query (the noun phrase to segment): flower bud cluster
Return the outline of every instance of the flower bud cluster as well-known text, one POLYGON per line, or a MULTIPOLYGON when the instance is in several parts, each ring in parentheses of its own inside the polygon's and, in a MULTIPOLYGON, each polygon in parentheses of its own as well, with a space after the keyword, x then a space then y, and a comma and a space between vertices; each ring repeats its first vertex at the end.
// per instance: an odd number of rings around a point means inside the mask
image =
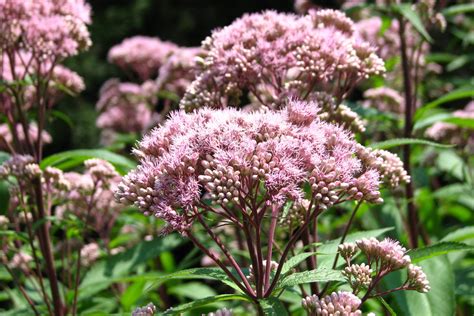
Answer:
POLYGON ((145 306, 136 308, 132 313, 132 316, 153 316, 157 310, 156 306, 152 303, 150 303, 145 306))
POLYGON ((282 214, 280 221, 280 223, 289 227, 297 227, 303 223, 309 211, 310 201, 306 199, 302 199, 302 200, 294 202, 288 210, 288 214, 282 214))
MULTIPOLYGON (((209 192, 211 199, 215 200, 217 204, 226 204, 232 200, 238 203, 240 194, 239 188, 241 187, 240 176, 240 171, 235 169, 231 166, 227 166, 217 163, 212 156, 209 155, 201 161, 202 168, 205 168, 204 175, 200 175, 198 178, 204 185, 207 191, 209 192)), ((190 169, 190 172, 195 171, 190 169)))
POLYGON ((340 291, 338 292, 334 292, 329 295, 320 298, 316 295, 308 296, 302 300, 302 306, 307 311, 310 316, 334 316, 338 315, 353 316, 359 316, 363 313, 358 309, 362 302, 357 296, 349 292, 340 291))
POLYGON ((100 254, 100 248, 98 244, 94 242, 84 245, 80 251, 81 260, 81 264, 84 266, 89 266, 93 263, 99 258, 100 254))
POLYGON ((342 272, 343 276, 347 278, 352 288, 367 287, 371 284, 372 280, 372 270, 369 266, 364 263, 360 264, 353 264, 346 267, 342 272))
MULTIPOLYGON (((251 282, 255 282, 255 274, 254 269, 252 265, 250 265, 249 268, 249 274, 247 277, 251 282)), ((270 271, 276 271, 278 268, 278 263, 274 261, 271 261, 270 264, 270 271)), ((262 264, 263 270, 264 271, 266 271, 267 261, 268 260, 263 260, 262 264)))
POLYGON ((422 271, 421 267, 410 264, 408 267, 408 277, 409 287, 417 291, 422 293, 426 293, 430 291, 429 281, 428 280, 425 273, 422 271))
POLYGON ((354 23, 342 12, 329 9, 316 11, 312 10, 305 17, 268 11, 254 14, 247 14, 235 21, 230 25, 214 32, 202 44, 205 55, 201 63, 201 68, 196 79, 187 90, 180 104, 181 108, 188 111, 205 106, 217 108, 239 105, 239 98, 246 90, 265 107, 282 106, 280 100, 291 95, 301 97, 312 91, 337 90, 342 96, 358 82, 372 75, 380 74, 385 71, 384 64, 369 43, 358 37, 354 31, 354 23), (328 82, 339 82, 337 88, 328 82), (264 85, 270 89, 259 89, 264 85), (270 94, 273 100, 266 100, 270 94))
POLYGON ((101 159, 94 158, 84 161, 85 170, 82 174, 74 172, 66 172, 63 177, 69 184, 69 189, 61 194, 59 198, 61 202, 56 208, 56 216, 60 218, 64 218, 71 213, 83 220, 87 220, 100 237, 107 238, 122 207, 115 201, 113 191, 121 179, 113 165, 108 162, 101 159))
POLYGON ((9 263, 9 265, 13 268, 20 269, 25 272, 27 272, 29 268, 28 266, 31 261, 34 260, 32 256, 24 252, 20 251, 13 256, 9 263))
POLYGON ((382 161, 378 170, 382 178, 382 182, 386 185, 391 188, 396 188, 405 183, 409 183, 411 181, 410 177, 407 172, 403 167, 403 163, 400 158, 396 155, 388 151, 384 150, 374 150, 373 153, 376 157, 380 157, 382 161))
POLYGON ((365 90, 364 95, 365 100, 362 105, 367 108, 374 108, 382 112, 388 112, 396 114, 403 114, 405 110, 405 106, 403 98, 398 91, 387 87, 381 87, 365 90))
POLYGON ((387 238, 381 241, 373 238, 365 238, 358 240, 354 243, 345 243, 340 245, 338 249, 339 254, 344 258, 347 265, 342 273, 344 275, 356 294, 363 288, 367 288, 373 290, 381 279, 391 272, 405 268, 407 269, 407 280, 403 285, 395 290, 414 290, 425 293, 430 290, 429 283, 425 274, 420 267, 411 264, 411 258, 406 254, 407 250, 398 243, 400 242, 387 238), (355 264, 351 262, 355 254, 359 249, 367 260, 367 263, 355 264), (378 276, 373 278, 374 275, 378 276))
POLYGON ((394 189, 398 187, 402 184, 407 183, 411 181, 410 177, 404 168, 403 163, 397 155, 385 150, 373 149, 361 146, 358 146, 357 151, 357 156, 366 164, 373 166, 377 170, 381 177, 380 179, 383 184, 389 188, 394 189))

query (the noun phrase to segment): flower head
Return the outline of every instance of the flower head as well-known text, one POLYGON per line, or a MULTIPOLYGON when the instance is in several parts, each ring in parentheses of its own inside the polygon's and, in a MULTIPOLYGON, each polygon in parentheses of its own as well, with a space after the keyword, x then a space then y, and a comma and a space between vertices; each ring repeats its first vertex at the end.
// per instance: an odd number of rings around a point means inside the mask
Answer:
POLYGON ((135 205, 142 211, 166 220, 173 229, 183 232, 191 224, 195 208, 201 206, 201 200, 209 199, 214 205, 226 205, 230 203, 238 203, 261 190, 265 190, 266 204, 282 206, 288 201, 299 201, 304 197, 313 201, 313 205, 324 209, 336 203, 344 196, 349 199, 380 202, 378 172, 370 165, 363 164, 355 155, 357 144, 349 133, 342 128, 315 118, 311 121, 311 107, 317 107, 312 103, 300 103, 292 100, 286 109, 274 112, 264 111, 249 113, 231 109, 221 110, 202 109, 190 114, 175 112, 164 125, 153 130, 143 138, 135 152, 140 160, 139 166, 123 178, 116 192, 116 199, 122 203, 135 205), (308 183, 312 193, 306 194, 302 188, 308 183))
POLYGON ((189 87, 180 104, 181 108, 189 111, 198 107, 207 106, 219 108, 239 105, 242 94, 248 91, 267 107, 280 108, 286 104, 281 101, 292 95, 302 97, 312 91, 335 91, 342 96, 352 88, 355 83, 372 75, 382 73, 384 69, 383 61, 375 54, 375 50, 365 41, 355 36, 353 23, 343 12, 332 10, 311 11, 307 16, 299 16, 268 11, 245 15, 226 27, 215 31, 202 44, 205 56, 202 62, 202 68, 197 78, 189 87), (267 101, 261 96, 272 96, 267 101), (330 82, 339 82, 337 88, 330 82))
POLYGON ((111 48, 108 54, 108 58, 109 62, 113 63, 125 70, 130 70, 136 73, 140 78, 143 81, 153 78, 157 75, 159 69, 173 53, 177 49, 176 45, 170 42, 163 41, 156 37, 137 36, 126 39, 119 44, 111 48))
POLYGON ((302 300, 302 304, 304 309, 306 309, 311 316, 326 316, 324 315, 333 316, 340 315, 355 316, 359 316, 363 313, 358 309, 361 304, 361 300, 356 296, 349 292, 338 291, 340 292, 334 292, 324 297, 320 298, 316 295, 308 296, 302 300))

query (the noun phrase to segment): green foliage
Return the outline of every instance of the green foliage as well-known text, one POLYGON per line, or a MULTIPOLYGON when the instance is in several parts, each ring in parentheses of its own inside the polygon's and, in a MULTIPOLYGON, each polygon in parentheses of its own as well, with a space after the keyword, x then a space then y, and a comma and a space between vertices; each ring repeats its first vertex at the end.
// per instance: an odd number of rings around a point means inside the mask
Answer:
POLYGON ((400 146, 407 145, 425 145, 440 148, 447 148, 454 147, 454 145, 446 145, 440 144, 435 142, 422 139, 404 138, 400 138, 396 139, 391 139, 386 141, 375 143, 370 144, 369 147, 376 149, 387 149, 400 146))
POLYGON ((42 160, 40 167, 43 168, 50 166, 65 170, 69 170, 82 164, 85 160, 93 158, 99 158, 107 161, 114 165, 121 174, 124 174, 136 166, 136 163, 127 158, 104 149, 78 149, 76 150, 67 151, 52 155, 42 160))

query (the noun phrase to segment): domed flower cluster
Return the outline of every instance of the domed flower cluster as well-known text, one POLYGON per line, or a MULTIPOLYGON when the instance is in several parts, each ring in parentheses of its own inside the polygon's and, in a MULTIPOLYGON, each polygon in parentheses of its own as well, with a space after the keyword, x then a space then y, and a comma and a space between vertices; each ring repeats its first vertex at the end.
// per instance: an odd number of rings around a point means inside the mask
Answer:
POLYGON ((344 258, 347 265, 343 272, 356 295, 358 293, 365 288, 367 292, 364 298, 382 295, 386 293, 372 293, 376 288, 383 277, 394 271, 407 268, 407 279, 401 286, 390 291, 391 292, 399 290, 415 290, 424 293, 430 291, 429 283, 424 273, 420 267, 411 264, 411 259, 407 254, 407 250, 398 243, 400 242, 387 238, 381 241, 374 238, 365 238, 352 243, 345 243, 340 245, 338 251, 340 255, 344 258), (355 264, 351 262, 358 250, 365 256, 367 263, 355 264))
POLYGON ((111 49, 108 54, 108 61, 115 64, 126 71, 132 71, 143 81, 151 79, 157 76, 159 69, 166 61, 178 48, 174 43, 163 41, 156 37, 138 36, 125 39, 125 40, 111 49))
POLYGON ((188 229, 192 221, 192 210, 200 205, 201 198, 209 197, 213 203, 220 205, 239 204, 245 209, 245 200, 257 199, 260 190, 265 190, 265 205, 277 205, 281 207, 287 200, 298 201, 305 197, 322 209, 345 200, 363 200, 376 203, 381 202, 379 190, 379 174, 373 166, 365 164, 356 156, 358 145, 349 133, 342 128, 319 120, 317 116, 316 104, 289 100, 287 107, 279 111, 246 113, 234 109, 219 110, 203 109, 191 114, 180 112, 174 113, 164 124, 144 137, 135 152, 140 159, 139 167, 124 177, 116 192, 116 199, 122 203, 135 205, 146 214, 152 214, 167 221, 171 228, 183 232, 188 229), (302 186, 310 184, 311 192, 305 195, 302 186), (209 193, 202 197, 203 191, 209 193))
POLYGON ((302 300, 302 304, 303 308, 307 311, 310 316, 342 315, 351 316, 359 316, 363 313, 358 309, 362 302, 358 297, 351 293, 347 292, 340 291, 338 292, 334 292, 324 297, 320 298, 316 295, 308 296, 302 300))
MULTIPOLYGON (((440 141, 444 141, 448 143, 457 145, 461 147, 467 147, 466 149, 471 152, 474 152, 474 129, 470 128, 464 128, 451 123, 443 122, 438 122, 433 124, 430 128, 426 130, 426 135, 431 138, 440 141)), ((474 101, 471 101, 465 108, 461 110, 454 111, 453 114, 454 117, 459 118, 474 119, 474 101)))
POLYGON ((151 123, 152 117, 152 113, 150 104, 153 103, 154 95, 154 87, 150 87, 149 82, 140 85, 132 83, 122 83, 115 79, 109 79, 102 87, 100 91, 100 98, 97 104, 97 109, 101 112, 97 119, 96 123, 99 128, 109 129, 118 132, 143 132, 151 123))
POLYGON ((83 0, 42 0, 34 1, 12 0, 1 0, 0 5, 0 50, 22 49, 34 54, 37 58, 46 59, 63 58, 74 55, 90 46, 91 42, 87 26, 90 22, 90 6, 83 0))
POLYGON ((367 108, 374 108, 382 112, 387 112, 397 114, 403 114, 405 111, 405 106, 403 98, 398 91, 387 87, 381 87, 365 90, 364 95, 365 100, 362 105, 367 108))
POLYGON ((384 73, 384 63, 375 53, 375 49, 370 46, 368 42, 357 37, 353 23, 343 12, 329 10, 311 11, 306 17, 268 11, 255 14, 246 14, 228 26, 216 31, 202 43, 206 56, 202 62, 202 69, 197 78, 188 89, 180 104, 181 108, 189 111, 195 108, 206 106, 218 108, 240 105, 240 97, 245 93, 249 93, 258 99, 263 107, 277 108, 284 106, 279 102, 289 96, 297 96, 305 98, 312 91, 330 91, 340 100, 359 81, 372 75, 384 73), (270 100, 264 100, 260 95, 271 96, 270 100))

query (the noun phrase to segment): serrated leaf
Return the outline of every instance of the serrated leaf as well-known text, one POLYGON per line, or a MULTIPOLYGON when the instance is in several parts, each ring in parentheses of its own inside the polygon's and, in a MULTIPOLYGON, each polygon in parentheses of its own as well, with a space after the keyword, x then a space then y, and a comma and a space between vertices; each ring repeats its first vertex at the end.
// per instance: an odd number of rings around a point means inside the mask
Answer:
POLYGON ((446 254, 451 252, 458 251, 473 251, 474 247, 463 243, 457 242, 449 242, 441 242, 426 247, 415 249, 409 250, 408 254, 411 258, 413 263, 421 262, 430 258, 446 254))
POLYGON ((336 270, 329 269, 323 268, 318 268, 318 269, 301 272, 291 274, 288 276, 281 279, 280 283, 277 288, 291 287, 296 285, 317 282, 342 281, 345 280, 340 271, 336 270))
POLYGON ((250 301, 250 299, 244 295, 228 294, 219 295, 213 296, 198 300, 176 306, 169 309, 164 312, 163 315, 179 315, 184 312, 200 307, 214 303, 222 301, 236 300, 245 301, 250 301))
POLYGON ((466 227, 462 228, 450 233, 444 237, 441 241, 462 242, 461 241, 472 239, 474 238, 474 226, 468 226, 470 227, 466 227))
POLYGON ((315 252, 305 252, 292 257, 285 262, 281 271, 282 275, 284 275, 290 271, 293 268, 308 258, 316 254, 315 252))
POLYGON ((264 299, 260 301, 260 304, 265 315, 268 316, 284 316, 288 315, 288 313, 284 305, 278 298, 274 297, 269 297, 271 298, 264 299))
POLYGON ((52 155, 46 158, 41 162, 40 167, 43 169, 48 166, 52 166, 63 170, 67 170, 73 168, 82 164, 85 160, 93 158, 99 158, 107 161, 114 165, 121 174, 123 174, 136 167, 136 163, 127 158, 112 152, 102 149, 79 149, 75 150, 67 151, 52 155))
POLYGON ((386 149, 400 146, 405 145, 425 145, 440 148, 450 148, 455 146, 453 145, 447 145, 434 142, 422 139, 408 138, 394 138, 396 139, 391 139, 389 140, 376 143, 373 143, 368 146, 369 147, 376 149, 386 149))
POLYGON ((425 28, 422 21, 417 12, 413 10, 411 4, 400 4, 395 6, 394 7, 397 12, 398 12, 408 20, 414 27, 425 39, 427 41, 431 43, 432 39, 425 28))

